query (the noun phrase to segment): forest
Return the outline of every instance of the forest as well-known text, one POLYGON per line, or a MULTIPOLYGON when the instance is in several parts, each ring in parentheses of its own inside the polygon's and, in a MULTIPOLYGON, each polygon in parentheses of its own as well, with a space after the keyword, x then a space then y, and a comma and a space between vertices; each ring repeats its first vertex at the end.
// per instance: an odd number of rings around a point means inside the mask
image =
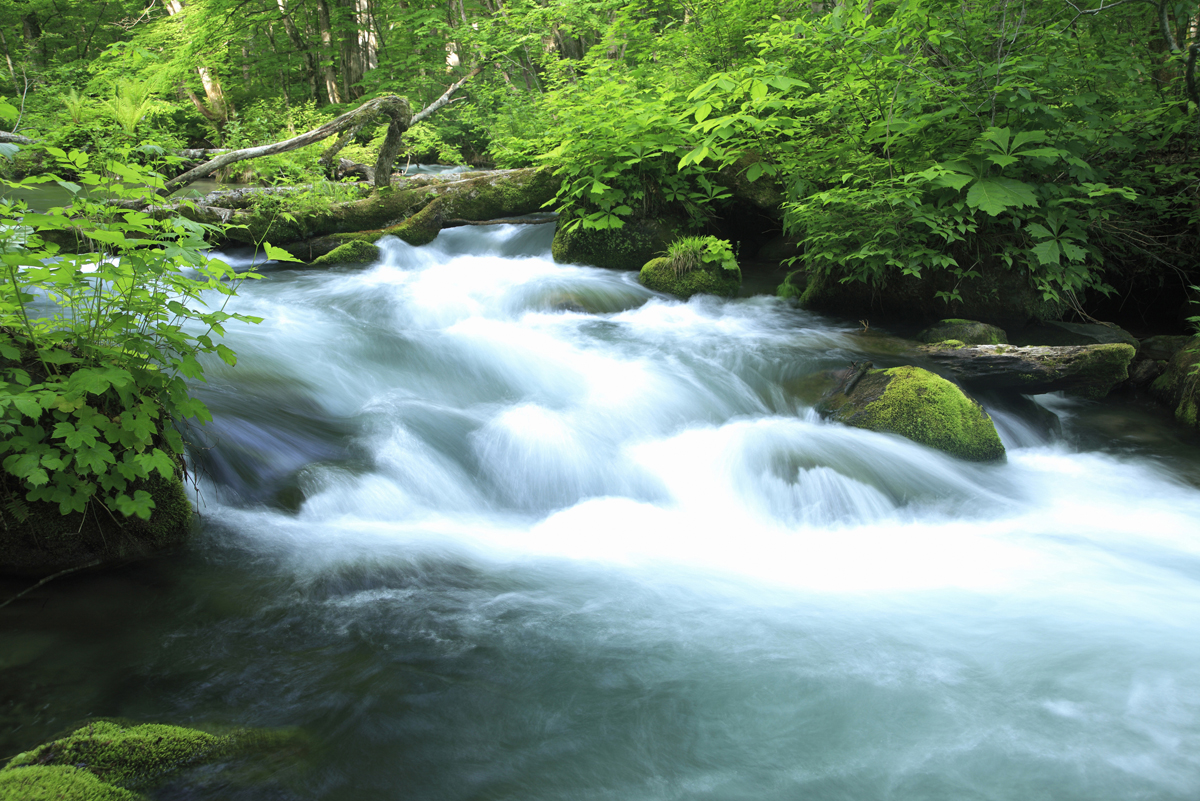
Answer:
MULTIPOLYGON (((687 229, 726 233, 746 250, 782 232, 802 273, 881 286, 907 276, 936 276, 939 299, 951 302, 985 273, 1014 272, 1058 308, 1172 332, 1183 330, 1200 253, 1195 58, 1197 7, 1190 2, 994 3, 904 2, 520 2, 374 4, 370 0, 266 2, 12 2, 0 32, 10 130, 48 146, 126 160, 201 148, 233 149, 268 144, 312 129, 372 98, 397 93, 419 110, 467 77, 450 106, 407 130, 401 161, 502 168, 540 166, 561 180, 553 205, 567 230, 607 231, 644 219, 668 218, 687 229)), ((219 179, 273 185, 321 182, 330 173, 318 159, 330 142, 223 168, 219 179)), ((387 127, 366 127, 340 155, 372 164, 387 127)), ((42 170, 37 156, 8 145, 6 170, 20 174, 42 170)))

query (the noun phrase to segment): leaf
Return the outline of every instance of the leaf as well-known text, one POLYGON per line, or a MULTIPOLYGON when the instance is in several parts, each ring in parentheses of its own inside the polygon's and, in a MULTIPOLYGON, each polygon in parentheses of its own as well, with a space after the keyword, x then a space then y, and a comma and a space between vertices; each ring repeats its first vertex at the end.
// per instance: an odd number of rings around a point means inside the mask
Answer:
POLYGON ((1002 178, 983 178, 972 185, 967 195, 967 203, 974 208, 978 208, 993 216, 997 216, 1006 210, 1014 207, 1037 206, 1037 200, 1030 185, 1014 179, 1002 178))
POLYGON ((1052 239, 1038 243, 1032 250, 1041 265, 1058 265, 1060 262, 1060 251, 1058 241, 1052 239))
POLYGON ((267 258, 272 261, 289 262, 300 262, 303 261, 282 248, 273 245, 268 242, 263 243, 267 258))
POLYGON ((753 182, 757 180, 763 173, 764 169, 762 164, 756 162, 749 167, 746 173, 746 177, 748 181, 753 182))
POLYGON ((217 353, 224 363, 230 366, 235 366, 237 362, 237 358, 236 354, 233 350, 222 344, 218 344, 216 347, 217 353))
POLYGON ((79 185, 69 181, 57 180, 56 183, 74 195, 79 193, 83 188, 79 185))
POLYGON ((993 127, 982 133, 981 138, 991 141, 996 149, 1003 153, 1009 152, 1009 145, 1011 134, 1010 129, 1006 128, 997 128, 993 127))
POLYGON ((0 155, 10 160, 20 151, 20 147, 18 145, 10 143, 0 143, 0 155))
POLYGON ((28 394, 22 394, 13 397, 13 405, 26 416, 36 420, 41 416, 43 410, 41 406, 35 398, 28 394))
POLYGON ((700 106, 695 112, 695 117, 697 124, 702 122, 712 113, 712 106, 706 103, 700 106))

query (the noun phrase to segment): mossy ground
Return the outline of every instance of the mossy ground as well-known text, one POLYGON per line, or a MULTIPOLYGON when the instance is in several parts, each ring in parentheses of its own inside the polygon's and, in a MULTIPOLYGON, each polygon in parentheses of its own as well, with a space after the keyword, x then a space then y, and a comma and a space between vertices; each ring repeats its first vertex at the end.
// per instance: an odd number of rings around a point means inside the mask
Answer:
POLYGON ((951 382, 925 370, 910 365, 883 370, 868 370, 848 395, 840 392, 822 401, 822 410, 833 419, 862 429, 898 434, 919 443, 969 461, 991 461, 1002 458, 1005 452, 993 423, 982 407, 951 382))
POLYGON ((45 766, 34 765, 25 767, 0 770, 0 801, 144 801, 144 796, 104 782, 86 770, 66 765, 45 766))
POLYGON ((647 288, 672 294, 684 299, 688 298, 695 294, 709 294, 733 298, 741 287, 741 279, 740 270, 725 270, 718 266, 702 266, 678 275, 666 258, 657 258, 645 263, 639 274, 639 281, 647 288))

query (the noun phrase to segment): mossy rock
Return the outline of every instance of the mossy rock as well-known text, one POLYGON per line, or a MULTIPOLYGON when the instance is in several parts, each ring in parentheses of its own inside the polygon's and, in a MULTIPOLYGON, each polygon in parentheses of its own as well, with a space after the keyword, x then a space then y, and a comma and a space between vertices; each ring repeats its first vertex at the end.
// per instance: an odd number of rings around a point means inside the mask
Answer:
POLYGON ((977 320, 1009 330, 1022 327, 1030 321, 1057 319, 1063 312, 1061 305, 1047 300, 1022 274, 1001 266, 992 266, 978 278, 960 283, 951 273, 940 271, 927 272, 920 278, 898 274, 890 276, 883 285, 875 286, 859 281, 840 282, 837 277, 824 273, 810 275, 804 292, 799 300, 801 307, 815 311, 844 315, 853 319, 887 319, 916 322, 943 319, 950 313, 957 317, 977 320), (938 293, 960 292, 961 300, 946 302, 938 293))
POLYGON ((1004 458, 1005 451, 991 419, 979 404, 950 381, 918 367, 904 366, 884 370, 872 369, 869 362, 847 371, 837 385, 818 404, 818 411, 827 418, 852 426, 878 432, 893 433, 968 461, 985 462, 1004 458))
POLYGON ((31 765, 17 768, 0 769, 0 801, 145 801, 145 796, 104 782, 86 770, 66 765, 31 765))
POLYGON ((381 260, 381 251, 375 244, 360 240, 351 240, 337 247, 328 253, 313 260, 311 264, 315 266, 328 266, 341 265, 354 266, 371 264, 381 260))
POLYGON ((179 471, 170 481, 155 473, 130 487, 130 493, 145 489, 156 504, 148 520, 108 512, 92 503, 83 513, 61 514, 57 503, 25 501, 20 487, 8 486, 0 475, 0 531, 0 575, 43 576, 95 562, 97 567, 117 565, 151 557, 176 549, 186 542, 191 532, 193 511, 179 471))
POLYGON ((1158 400, 1172 410, 1177 420, 1192 429, 1200 431, 1200 347, 1200 336, 1191 338, 1185 347, 1177 351, 1167 363, 1166 369, 1150 386, 1150 392, 1158 400))
POLYGON ((956 318, 942 320, 918 334, 918 342, 933 343, 956 341, 961 345, 994 345, 1007 343, 1007 334, 999 327, 971 320, 956 318))
POLYGON ((552 242, 552 255, 555 262, 562 264, 581 264, 615 270, 639 270, 658 254, 665 251, 678 234, 680 227, 670 220, 632 219, 621 228, 587 229, 580 226, 568 231, 561 223, 552 242))
POLYGON ((660 257, 647 262, 642 268, 639 274, 639 281, 648 288, 657 291, 666 292, 686 300, 696 294, 708 294, 726 297, 736 297, 741 285, 741 277, 740 270, 725 270, 718 265, 701 267, 679 274, 671 267, 668 258, 660 257))
POLYGON ((54 799, 58 801, 131 801, 144 798, 133 791, 154 788, 181 771, 191 767, 253 754, 288 749, 301 739, 295 732, 239 729, 225 735, 215 735, 193 729, 161 724, 127 724, 115 721, 100 720, 80 728, 66 736, 17 755, 0 772, 0 799, 54 799))

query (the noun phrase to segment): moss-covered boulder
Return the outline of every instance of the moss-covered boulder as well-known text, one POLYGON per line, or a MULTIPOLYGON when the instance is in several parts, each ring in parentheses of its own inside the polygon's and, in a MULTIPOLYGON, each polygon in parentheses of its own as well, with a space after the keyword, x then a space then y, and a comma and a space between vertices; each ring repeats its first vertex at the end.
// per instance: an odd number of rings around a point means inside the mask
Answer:
POLYGON ((350 240, 312 261, 312 266, 328 266, 341 265, 354 266, 371 264, 380 260, 381 250, 373 243, 360 240, 350 240))
POLYGON ((1167 363, 1165 371, 1150 385, 1150 392, 1158 400, 1172 410, 1177 420, 1191 428, 1200 430, 1200 336, 1192 338, 1185 347, 1178 350, 1167 363))
POLYGON ((580 226, 568 231, 562 224, 557 231, 552 244, 552 256, 558 264, 580 264, 609 269, 626 270, 638 270, 657 254, 664 252, 672 241, 677 238, 680 227, 670 220, 631 219, 622 228, 586 229, 580 226))
POLYGON ((109 512, 93 503, 82 513, 61 514, 57 503, 25 501, 23 492, 0 471, 0 526, 0 574, 33 577, 49 575, 69 568, 113 566, 154 556, 179 548, 190 536, 193 512, 183 483, 181 470, 169 481, 155 472, 129 489, 131 493, 140 490, 148 491, 155 505, 149 520, 109 512))
POLYGON ((716 266, 703 266, 684 272, 678 272, 672 267, 669 258, 661 257, 647 262, 642 268, 639 274, 639 281, 649 289, 664 292, 686 299, 696 294, 708 294, 726 297, 736 297, 741 285, 740 270, 729 270, 716 266))
POLYGON ((884 370, 876 369, 869 363, 853 367, 844 373, 838 383, 818 404, 818 411, 829 419, 856 427, 879 432, 893 433, 965 460, 980 462, 993 461, 1004 457, 1005 451, 991 419, 979 404, 951 382, 918 367, 904 366, 884 370))
POLYGON ((239 729, 223 736, 192 729, 160 724, 130 724, 101 720, 89 724, 65 736, 15 756, 0 771, 0 797, 3 801, 53 799, 57 801, 137 801, 145 798, 134 791, 153 789, 184 769, 221 760, 295 749, 302 741, 295 732, 239 729))
POLYGON ((926 343, 935 343, 953 341, 966 345, 991 345, 1007 343, 1007 335, 1004 330, 996 326, 971 320, 956 318, 950 318, 942 320, 918 334, 918 341, 926 343))

